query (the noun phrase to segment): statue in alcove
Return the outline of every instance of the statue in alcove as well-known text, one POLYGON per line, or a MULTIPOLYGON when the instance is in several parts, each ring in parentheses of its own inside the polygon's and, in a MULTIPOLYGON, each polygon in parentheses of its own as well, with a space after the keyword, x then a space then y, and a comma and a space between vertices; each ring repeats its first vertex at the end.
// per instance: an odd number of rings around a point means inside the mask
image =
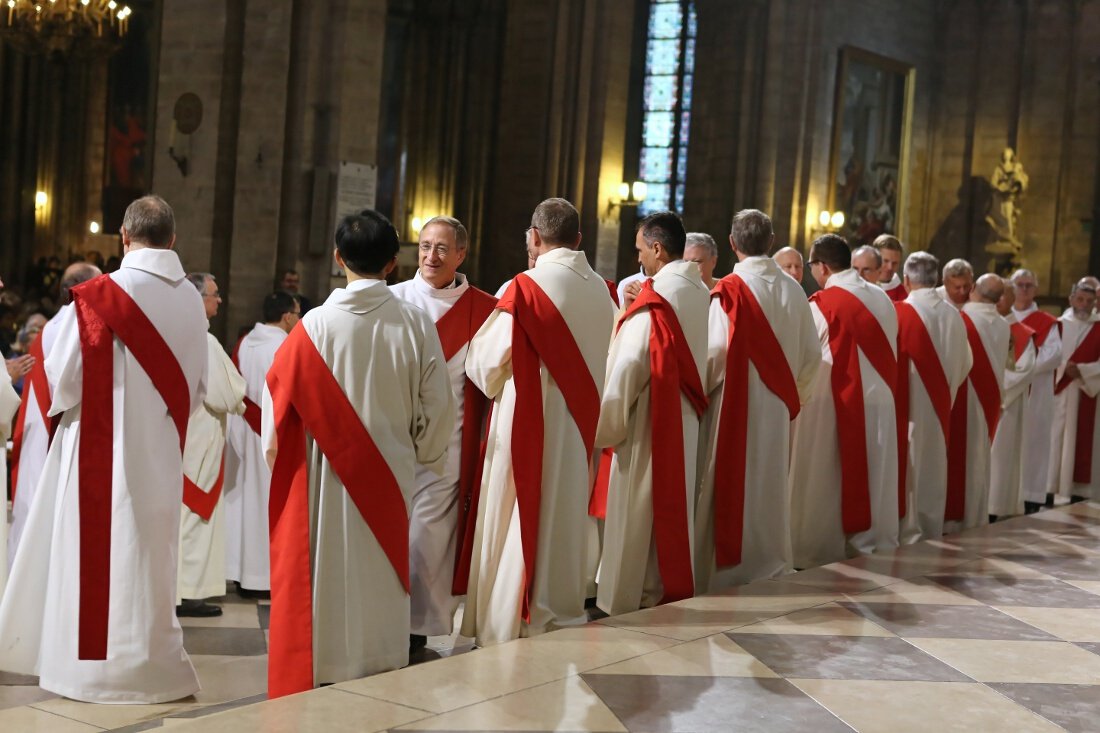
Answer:
POLYGON ((990 179, 993 196, 986 219, 992 230, 993 240, 986 245, 986 251, 993 256, 992 269, 997 272, 1008 272, 1022 265, 1021 256, 1023 248, 1018 229, 1021 198, 1028 188, 1028 176, 1011 147, 1006 147, 990 179))

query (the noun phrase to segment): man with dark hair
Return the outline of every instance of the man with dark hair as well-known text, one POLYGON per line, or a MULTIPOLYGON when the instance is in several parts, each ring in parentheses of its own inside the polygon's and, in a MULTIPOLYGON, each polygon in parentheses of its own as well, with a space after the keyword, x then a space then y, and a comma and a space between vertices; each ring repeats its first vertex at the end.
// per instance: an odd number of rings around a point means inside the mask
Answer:
POLYGON ((692 564, 693 511, 700 416, 707 405, 700 372, 706 357, 706 316, 709 298, 696 264, 681 259, 686 234, 678 215, 662 211, 645 217, 638 226, 635 243, 643 267, 651 277, 620 318, 607 360, 607 371, 595 445, 614 449, 607 490, 603 548, 596 604, 611 616, 693 596, 695 592, 692 564))
POLYGON ((296 297, 301 308, 301 314, 303 315, 309 311, 313 306, 312 301, 308 298, 300 293, 300 275, 295 269, 285 269, 281 271, 275 287, 276 291, 284 291, 293 295, 296 297))
POLYGON ((1095 313, 1097 290, 1094 278, 1084 277, 1071 287, 1068 312, 1059 319, 1062 327, 1062 349, 1061 362, 1056 373, 1054 426, 1048 483, 1049 492, 1067 498, 1075 496, 1100 500, 1100 429, 1097 425, 1096 395, 1100 392, 1100 320, 1095 313))
POLYGON ((852 268, 849 245, 837 235, 827 234, 814 241, 809 252, 810 271, 821 289, 809 299, 824 359, 813 395, 801 412, 795 434, 790 481, 794 567, 803 568, 830 563, 854 554, 887 551, 898 545, 899 517, 898 442, 895 405, 897 318, 893 303, 876 283, 869 283, 852 268))
POLYGON ((465 225, 450 216, 437 216, 425 223, 419 232, 418 269, 413 279, 390 287, 392 295, 423 310, 434 322, 444 350, 450 382, 457 409, 445 467, 441 474, 422 464, 416 467, 416 490, 410 500, 410 579, 411 633, 410 646, 413 650, 426 646, 427 636, 452 635, 455 614, 468 580, 481 467, 481 438, 491 402, 466 376, 465 363, 469 342, 496 306, 496 298, 470 285, 467 277, 457 271, 467 255, 469 238, 465 225))
POLYGON ((271 475, 260 439, 260 404, 266 376, 277 351, 301 317, 300 306, 296 297, 284 290, 266 295, 262 304, 262 318, 239 343, 232 358, 246 382, 243 414, 228 415, 224 494, 226 534, 225 557, 226 579, 237 582, 240 594, 245 597, 267 597, 270 589, 268 506, 271 475))
POLYGON ((894 235, 882 234, 875 238, 871 246, 877 250, 881 264, 876 280, 891 299, 896 302, 904 301, 908 294, 899 275, 904 251, 902 244, 894 235))
POLYGON ((44 363, 54 392, 50 411, 60 419, 13 567, 11 582, 0 603, 0 665, 7 671, 38 675, 42 688, 85 702, 162 703, 190 696, 200 688, 175 615, 181 496, 183 485, 182 453, 189 415, 203 402, 207 367, 207 338, 202 299, 187 280, 176 253, 173 210, 159 197, 145 196, 127 207, 121 232, 125 255, 120 270, 73 287, 74 304, 58 327, 57 340, 44 363))
POLYGON ((697 502, 695 558, 697 593, 788 573, 792 566, 789 533, 791 510, 785 491, 790 461, 791 423, 810 396, 821 360, 821 350, 810 309, 800 284, 784 274, 777 262, 767 255, 774 242, 770 217, 753 209, 741 211, 733 219, 729 241, 737 261, 731 274, 719 281, 712 294, 709 313, 707 358, 704 385, 711 403, 704 422, 706 442, 701 444, 699 491, 697 502))
POLYGON ((334 290, 325 303, 313 309, 288 336, 267 374, 262 403, 262 441, 272 472, 270 505, 272 598, 269 697, 291 694, 320 684, 340 682, 406 666, 409 660, 410 591, 409 503, 416 491, 416 465, 441 472, 454 425, 454 402, 443 350, 433 322, 423 311, 394 297, 384 281, 396 265, 398 235, 386 218, 370 210, 343 218, 336 231, 334 260, 347 277, 347 287, 334 290))
POLYGON ((465 372, 478 388, 495 400, 484 470, 462 635, 473 637, 482 645, 538 634, 556 627, 587 623, 584 606, 590 562, 588 539, 594 528, 587 515, 591 484, 589 476, 614 313, 605 282, 593 271, 581 250, 576 210, 563 199, 548 199, 535 208, 525 245, 536 266, 515 278, 495 310, 470 344, 465 372))
MULTIPOLYGON (((226 444, 226 417, 231 414, 238 415, 244 412, 245 381, 217 339, 207 332, 208 364, 207 390, 202 404, 189 417, 183 460, 184 486, 180 533, 177 616, 200 617, 220 616, 223 609, 204 600, 208 598, 224 595, 226 586, 223 515, 221 496, 224 481, 223 454, 226 444)), ((221 299, 216 280, 210 273, 198 272, 188 274, 188 279, 201 294, 207 320, 216 316, 221 299)))
POLYGON ((974 363, 967 378, 954 399, 948 455, 947 498, 945 512, 945 531, 951 533, 989 523, 991 449, 1003 405, 1005 368, 1014 368, 1010 327, 997 311, 997 304, 1003 295, 1004 285, 999 276, 988 272, 977 279, 968 302, 960 309, 974 363))
POLYGON ((48 414, 52 397, 52 387, 45 369, 45 362, 58 335, 58 327, 72 307, 71 289, 102 274, 98 268, 88 263, 77 263, 67 267, 62 276, 60 293, 63 305, 55 316, 46 323, 38 337, 32 341, 27 356, 33 363, 30 371, 25 378, 20 409, 13 432, 12 469, 12 508, 13 520, 8 541, 8 554, 9 564, 13 561, 39 480, 46 460, 50 437, 50 422, 48 414))

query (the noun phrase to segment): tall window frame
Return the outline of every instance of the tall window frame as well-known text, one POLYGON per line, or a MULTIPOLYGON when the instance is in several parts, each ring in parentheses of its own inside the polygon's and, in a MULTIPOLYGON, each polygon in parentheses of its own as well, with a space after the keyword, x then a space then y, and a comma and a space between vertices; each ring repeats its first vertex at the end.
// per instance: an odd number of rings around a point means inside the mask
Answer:
POLYGON ((690 0, 650 0, 646 46, 646 64, 644 80, 642 137, 639 161, 639 179, 647 183, 647 196, 638 207, 641 215, 667 209, 683 212, 691 115, 697 23, 695 3, 690 0))

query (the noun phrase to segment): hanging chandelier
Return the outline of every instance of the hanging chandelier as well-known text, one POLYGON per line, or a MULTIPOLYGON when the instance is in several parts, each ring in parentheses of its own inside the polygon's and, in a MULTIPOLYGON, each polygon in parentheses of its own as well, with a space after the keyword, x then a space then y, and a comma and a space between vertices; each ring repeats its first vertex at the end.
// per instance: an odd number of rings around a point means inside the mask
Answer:
POLYGON ((118 48, 128 29, 131 8, 114 0, 0 0, 0 39, 19 50, 30 54, 52 56, 98 56, 111 54, 118 48))

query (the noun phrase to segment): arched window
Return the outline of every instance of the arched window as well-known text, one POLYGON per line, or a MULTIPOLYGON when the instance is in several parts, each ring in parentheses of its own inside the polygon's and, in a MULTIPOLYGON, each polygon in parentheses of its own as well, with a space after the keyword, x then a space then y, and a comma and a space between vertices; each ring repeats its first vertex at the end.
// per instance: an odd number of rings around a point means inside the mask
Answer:
POLYGON ((683 206, 691 112, 692 86, 697 24, 694 3, 686 0, 651 0, 647 38, 642 143, 640 162, 640 178, 647 183, 647 196, 638 208, 642 214, 667 209, 682 211, 683 206))

